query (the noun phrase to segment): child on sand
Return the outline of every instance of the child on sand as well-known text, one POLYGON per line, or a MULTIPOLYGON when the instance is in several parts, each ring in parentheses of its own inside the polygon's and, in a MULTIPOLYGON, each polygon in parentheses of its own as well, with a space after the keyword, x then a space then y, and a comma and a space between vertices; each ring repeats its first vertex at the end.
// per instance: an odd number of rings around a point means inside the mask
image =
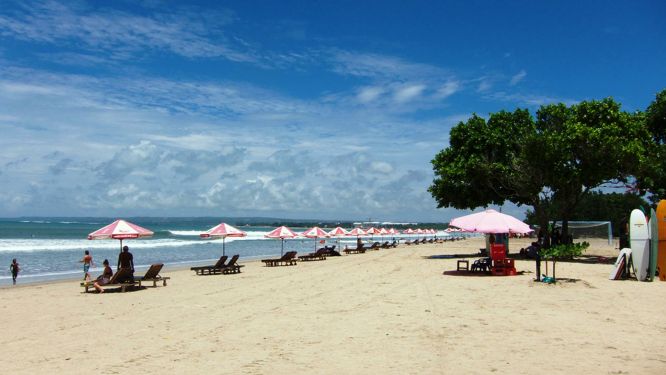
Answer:
POLYGON ((20 270, 20 268, 16 258, 14 258, 10 266, 10 270, 12 274, 13 281, 13 285, 16 285, 16 279, 20 270))
POLYGON ((84 257, 78 262, 82 262, 83 264, 84 277, 84 281, 89 281, 90 279, 89 269, 91 268, 93 264, 93 260, 88 250, 85 250, 84 255, 84 257))

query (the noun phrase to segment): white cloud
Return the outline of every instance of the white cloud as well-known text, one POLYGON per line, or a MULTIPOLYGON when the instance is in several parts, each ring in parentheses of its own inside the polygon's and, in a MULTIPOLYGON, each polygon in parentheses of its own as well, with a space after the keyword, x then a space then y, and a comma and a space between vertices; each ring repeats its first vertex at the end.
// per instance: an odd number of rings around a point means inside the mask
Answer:
POLYGON ((394 93, 394 100, 398 103, 405 103, 409 101, 413 100, 420 96, 422 92, 426 89, 426 86, 422 84, 414 84, 412 85, 407 85, 403 87, 398 88, 394 93))
POLYGON ((234 18, 229 12, 211 11, 202 12, 195 9, 182 8, 170 13, 163 13, 153 10, 145 15, 132 14, 107 8, 103 11, 95 11, 90 8, 52 1, 36 1, 16 9, 9 15, 0 15, 0 35, 11 36, 21 39, 67 46, 75 45, 97 52, 104 51, 113 59, 127 60, 134 56, 157 50, 161 50, 188 57, 221 57, 234 61, 255 61, 256 57, 249 51, 243 51, 241 45, 234 45, 232 38, 225 38, 219 26, 231 24, 234 18), (214 43, 211 34, 217 36, 214 43))
POLYGON ((489 81, 485 79, 482 79, 479 83, 477 87, 477 92, 482 93, 489 91, 492 87, 492 83, 489 81))
POLYGON ((429 77, 448 77, 452 74, 446 70, 436 66, 425 64, 410 62, 396 57, 383 55, 362 53, 340 50, 330 50, 330 61, 332 65, 332 70, 337 73, 343 75, 394 80, 415 79, 429 77))
POLYGON ((520 82, 526 77, 527 73, 525 70, 521 70, 520 72, 511 77, 509 84, 512 86, 514 86, 520 82))
POLYGON ((443 85, 439 88, 435 94, 435 97, 439 99, 445 99, 459 91, 462 87, 459 81, 448 81, 443 85))
POLYGON ((357 97, 359 102, 364 103, 369 103, 374 101, 380 97, 385 91, 385 89, 381 87, 373 86, 371 87, 364 87, 359 90, 357 97))

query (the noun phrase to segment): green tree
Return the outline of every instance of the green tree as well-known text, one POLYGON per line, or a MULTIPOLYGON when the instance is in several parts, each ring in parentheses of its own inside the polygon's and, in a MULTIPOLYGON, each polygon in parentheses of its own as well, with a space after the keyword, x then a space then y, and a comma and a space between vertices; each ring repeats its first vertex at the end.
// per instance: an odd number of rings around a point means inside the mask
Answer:
POLYGON ((626 181, 637 169, 650 141, 642 116, 622 112, 619 105, 610 98, 599 101, 590 101, 568 106, 561 104, 543 106, 538 110, 536 122, 526 109, 491 114, 488 121, 475 115, 466 122, 461 122, 451 130, 449 147, 439 152, 432 161, 435 179, 429 189, 440 207, 471 208, 510 201, 519 205, 530 205, 540 227, 546 229, 550 218, 555 214, 563 219, 563 235, 567 234, 566 224, 578 203, 587 192, 611 181, 626 181))
POLYGON ((653 147, 647 156, 643 166, 643 172, 637 179, 637 184, 640 192, 649 192, 652 194, 650 198, 652 202, 656 204, 661 199, 666 199, 666 90, 663 90, 657 94, 655 99, 648 107, 645 114, 645 121, 654 143, 653 147))
POLYGON ((582 102, 568 107, 562 104, 542 106, 537 113, 537 135, 532 156, 546 171, 546 184, 554 192, 553 199, 558 212, 550 212, 562 219, 562 228, 564 239, 568 231, 568 222, 583 196, 604 184, 615 181, 626 181, 633 175, 639 172, 642 156, 646 155, 651 142, 641 114, 629 114, 620 110, 620 105, 608 97, 606 100, 582 102))
POLYGON ((545 187, 545 173, 529 160, 529 153, 527 148, 531 146, 536 135, 536 128, 532 117, 527 110, 518 109, 513 112, 502 111, 490 115, 488 122, 475 114, 466 122, 461 122, 450 131, 450 147, 439 152, 432 161, 436 177, 429 190, 438 203, 438 207, 452 207, 460 209, 470 209, 491 204, 501 204, 507 200, 520 205, 528 205, 533 207, 543 227, 547 227, 548 217, 545 210, 549 203, 552 194, 545 187))

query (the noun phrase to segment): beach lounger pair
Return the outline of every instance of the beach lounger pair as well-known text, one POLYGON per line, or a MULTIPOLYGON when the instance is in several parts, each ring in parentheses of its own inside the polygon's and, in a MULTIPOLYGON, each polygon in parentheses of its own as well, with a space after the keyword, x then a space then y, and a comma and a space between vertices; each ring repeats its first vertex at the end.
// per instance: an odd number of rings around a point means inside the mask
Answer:
POLYGON ((296 256, 297 252, 295 251, 287 251, 281 258, 271 259, 262 259, 262 261, 267 267, 282 266, 288 266, 297 264, 296 260, 296 256))
POLYGON ((397 247, 397 241, 393 240, 395 241, 391 242, 387 241, 382 244, 381 247, 385 249, 393 247, 397 247))
POLYGON ((344 253, 349 254, 365 253, 366 249, 362 244, 354 248, 345 248, 343 251, 344 253))
POLYGON ((321 248, 316 251, 317 252, 306 254, 308 255, 303 255, 298 257, 298 260, 303 261, 311 261, 326 260, 327 254, 328 256, 329 250, 326 248, 321 248))
POLYGON ((241 273, 240 268, 244 266, 236 263, 240 255, 236 254, 225 264, 228 258, 227 256, 221 256, 219 260, 213 265, 190 267, 198 275, 228 274, 233 273, 241 273))
POLYGON ((369 247, 365 249, 368 250, 378 250, 382 247, 381 246, 380 242, 375 242, 369 247))
MULTIPOLYGON (((167 286, 167 281, 171 277, 164 277, 160 275, 163 265, 162 263, 158 263, 150 266, 150 267, 143 276, 132 276, 131 270, 127 269, 121 269, 116 272, 109 281, 109 283, 100 286, 104 289, 119 288, 122 292, 126 292, 127 289, 137 286, 142 287, 144 283, 153 283, 153 287, 157 287, 157 282, 162 282, 163 286, 167 286), (118 281, 120 280, 125 280, 122 282, 118 281)), ((80 285, 85 288, 86 294, 90 289, 94 289, 94 283, 98 280, 91 280, 80 283, 80 285)))

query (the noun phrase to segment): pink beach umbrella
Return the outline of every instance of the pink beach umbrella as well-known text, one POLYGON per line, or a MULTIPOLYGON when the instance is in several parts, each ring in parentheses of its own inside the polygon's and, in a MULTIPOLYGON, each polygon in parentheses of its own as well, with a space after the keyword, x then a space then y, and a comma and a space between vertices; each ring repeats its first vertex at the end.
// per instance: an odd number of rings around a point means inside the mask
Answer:
POLYGON ((469 232, 488 233, 519 233, 524 234, 533 231, 528 225, 513 217, 496 211, 492 209, 489 209, 484 211, 456 218, 450 221, 450 225, 469 232))
POLYGON ((331 237, 337 237, 337 245, 339 249, 340 247, 340 237, 345 236, 346 236, 350 233, 346 230, 338 226, 329 232, 328 235, 331 237))
POLYGON ((267 234, 263 237, 276 239, 278 238, 282 240, 281 255, 283 255, 284 247, 284 240, 287 238, 294 238, 299 236, 289 228, 285 226, 280 226, 267 234))
POLYGON ((226 237, 244 237, 247 235, 246 232, 240 230, 232 226, 225 223, 221 223, 205 232, 200 234, 200 237, 205 238, 222 238, 223 242, 223 257, 225 254, 225 241, 226 237))
POLYGON ((354 228, 347 234, 350 236, 357 236, 357 237, 361 236, 366 235, 366 232, 361 228, 354 228))
POLYGON ((317 243, 317 238, 323 237, 328 237, 328 233, 319 227, 315 226, 302 233, 302 236, 309 238, 314 238, 315 251, 316 251, 317 243))
POLYGON ((109 239, 116 239, 120 240, 120 249, 122 253, 122 241, 125 239, 133 239, 153 236, 154 232, 124 220, 119 219, 108 225, 93 232, 88 235, 88 240, 109 239))
POLYGON ((381 228, 379 232, 379 233, 382 238, 382 241, 384 236, 389 234, 389 231, 385 228, 381 228))
POLYGON ((372 240, 374 235, 379 234, 380 234, 380 229, 374 227, 370 227, 365 233, 371 235, 371 240, 372 240))

